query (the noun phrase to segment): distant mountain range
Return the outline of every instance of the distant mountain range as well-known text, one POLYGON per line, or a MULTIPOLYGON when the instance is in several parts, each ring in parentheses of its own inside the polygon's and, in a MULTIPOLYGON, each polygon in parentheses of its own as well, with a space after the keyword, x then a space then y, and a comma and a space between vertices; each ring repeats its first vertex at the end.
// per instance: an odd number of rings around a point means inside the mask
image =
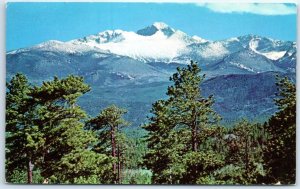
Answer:
POLYGON ((276 91, 274 74, 286 75, 295 81, 296 63, 296 43, 291 41, 282 41, 254 35, 247 35, 219 41, 210 41, 197 36, 191 36, 179 30, 174 29, 164 23, 157 22, 136 32, 119 30, 109 30, 82 38, 64 42, 52 40, 30 47, 7 52, 6 56, 7 62, 7 77, 8 81, 16 72, 23 72, 33 83, 40 83, 44 80, 49 80, 54 76, 63 77, 72 74, 83 76, 87 82, 91 85, 93 90, 80 99, 80 103, 90 114, 95 115, 104 107, 112 103, 125 107, 129 110, 127 117, 135 125, 144 122, 153 102, 164 97, 169 83, 168 79, 176 70, 177 66, 184 66, 192 60, 197 61, 207 78, 202 86, 204 95, 214 94, 216 98, 215 108, 223 117, 227 123, 245 117, 251 119, 264 119, 276 111, 272 100, 276 91))

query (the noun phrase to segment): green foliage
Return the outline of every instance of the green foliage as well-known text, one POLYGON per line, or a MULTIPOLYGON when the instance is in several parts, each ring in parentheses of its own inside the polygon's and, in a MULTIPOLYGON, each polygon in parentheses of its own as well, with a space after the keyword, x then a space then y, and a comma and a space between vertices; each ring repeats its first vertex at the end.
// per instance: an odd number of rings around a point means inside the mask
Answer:
POLYGON ((278 110, 264 125, 243 120, 228 128, 219 125, 220 118, 212 108, 214 101, 212 96, 204 98, 199 87, 204 78, 201 74, 197 63, 192 62, 185 68, 178 68, 176 73, 169 79, 174 83, 167 90, 168 99, 156 101, 152 107, 148 123, 141 127, 145 130, 138 129, 134 130, 123 128, 129 124, 123 117, 128 111, 113 105, 102 110, 99 115, 87 121, 88 116, 77 104, 77 99, 90 90, 81 77, 72 76, 62 79, 56 77, 51 81, 43 82, 42 86, 31 86, 24 75, 16 74, 7 85, 6 98, 6 181, 12 183, 28 183, 29 163, 34 164, 32 183, 43 183, 46 178, 50 184, 185 184, 241 184, 245 185, 254 184, 273 184, 279 182, 283 184, 295 184, 296 162, 296 86, 286 78, 278 78, 277 86, 279 91, 275 100, 278 110))
POLYGON ((198 141, 197 136, 200 129, 217 123, 221 119, 215 112, 212 108, 212 104, 214 103, 213 96, 209 96, 208 98, 203 98, 199 87, 201 83, 204 79, 206 75, 200 76, 200 69, 197 64, 192 61, 191 60, 191 64, 186 67, 188 68, 177 68, 177 72, 169 79, 174 82, 174 86, 169 86, 167 94, 169 96, 168 105, 171 112, 173 122, 175 127, 185 127, 191 131, 191 145, 192 151, 197 151, 198 145, 198 141))
POLYGON ((296 175, 296 88, 295 84, 290 81, 287 77, 283 78, 278 78, 277 84, 279 93, 277 94, 277 98, 275 99, 275 103, 278 107, 278 112, 270 118, 269 122, 265 126, 266 129, 269 135, 268 141, 264 150, 264 158, 266 162, 266 167, 269 171, 265 182, 270 183, 275 183, 280 182, 283 184, 291 184, 295 183, 296 175))
POLYGON ((225 152, 226 156, 226 161, 227 169, 222 169, 224 170, 221 175, 221 179, 227 183, 235 182, 235 184, 256 184, 261 183, 261 178, 265 176, 266 172, 263 166, 263 148, 266 141, 267 136, 261 124, 256 124, 250 123, 246 120, 241 120, 243 121, 237 122, 235 126, 228 130, 228 134, 224 136, 227 144, 227 148, 225 152), (229 171, 225 171, 229 168, 234 169, 238 172, 238 176, 230 177, 230 175, 226 174, 229 171), (223 175, 225 175, 225 180, 223 175))
POLYGON ((51 179, 55 183, 60 183, 62 182, 68 184, 86 184, 89 182, 92 182, 88 184, 99 184, 104 183, 108 184, 109 182, 107 181, 108 177, 106 173, 110 171, 112 164, 112 160, 107 156, 103 154, 98 154, 90 150, 84 150, 78 149, 71 152, 63 156, 60 161, 55 164, 53 168, 58 174, 54 174, 51 179))
POLYGON ((220 154, 218 154, 212 151, 208 151, 202 152, 204 151, 200 152, 191 152, 184 157, 186 163, 185 164, 186 168, 185 169, 184 175, 180 182, 180 183, 187 184, 193 184, 197 183, 198 184, 208 184, 203 179, 203 178, 207 178, 211 173, 220 168, 224 165, 224 156, 220 154))
POLYGON ((97 162, 88 149, 96 139, 93 132, 84 130, 82 121, 87 117, 85 113, 76 103, 77 98, 90 90, 89 86, 83 82, 82 77, 70 76, 64 79, 59 79, 56 77, 51 81, 45 82, 40 86, 29 87, 26 77, 18 73, 7 86, 7 123, 6 154, 7 160, 6 162, 7 178, 10 177, 14 170, 26 170, 29 162, 39 169, 43 178, 49 178, 51 183, 55 182, 66 183, 74 183, 76 178, 97 176, 105 170, 105 166, 102 166, 106 160, 105 155, 97 157, 97 162), (86 167, 97 172, 85 172, 86 167), (69 167, 63 171, 63 167, 69 167), (98 167, 104 168, 101 171, 98 167), (77 166, 69 166, 75 164, 77 166))
MULTIPOLYGON (((26 184, 27 182, 27 172, 23 170, 17 169, 14 169, 10 175, 6 177, 6 181, 9 183, 20 184, 26 184)), ((43 183, 44 179, 41 175, 40 170, 34 170, 33 173, 33 179, 32 183, 34 184, 38 184, 43 183)))
POLYGON ((44 144, 44 140, 41 136, 41 133, 37 132, 38 128, 36 125, 33 125, 33 112, 31 92, 32 92, 32 88, 29 84, 27 79, 24 75, 20 74, 16 74, 7 85, 6 100, 6 175, 8 179, 13 173, 14 175, 14 171, 27 169, 28 164, 30 160, 36 160, 39 158, 34 156, 34 152, 41 146, 44 144))
POLYGON ((31 87, 30 87, 27 79, 24 75, 20 74, 16 74, 7 85, 6 100, 6 132, 15 132, 22 126, 20 122, 26 120, 26 116, 25 114, 28 110, 28 101, 30 98, 31 87))
POLYGON ((39 87, 35 85, 32 95, 35 99, 35 101, 39 102, 43 104, 55 103, 58 104, 60 103, 75 104, 76 100, 81 96, 87 92, 91 90, 90 89, 89 85, 85 84, 83 80, 83 77, 80 77, 71 75, 63 79, 59 79, 58 77, 53 77, 55 78, 51 81, 43 82, 42 86, 39 87))
POLYGON ((122 183, 123 184, 151 184, 151 179, 152 173, 148 170, 138 169, 134 170, 130 169, 128 169, 124 171, 125 178, 124 176, 122 183))
POLYGON ((85 128, 89 130, 94 131, 97 135, 98 140, 93 147, 93 151, 99 153, 103 153, 113 158, 113 162, 112 167, 112 172, 109 174, 111 179, 111 183, 121 183, 121 177, 123 165, 125 163, 126 158, 124 158, 125 151, 127 148, 128 142, 126 136, 120 132, 120 128, 130 125, 127 121, 123 119, 123 116, 127 111, 114 105, 111 105, 100 112, 98 116, 89 120, 86 124, 85 128))
POLYGON ((98 140, 96 145, 93 148, 93 150, 100 153, 104 153, 111 156, 112 152, 111 135, 114 133, 115 137, 121 128, 129 125, 129 123, 121 117, 127 112, 125 109, 120 108, 115 105, 111 105, 100 112, 99 115, 94 118, 91 119, 86 123, 85 128, 92 131, 96 132, 98 140))
MULTIPOLYGON (((212 109, 213 97, 203 98, 200 91, 199 86, 204 77, 199 75, 200 70, 196 63, 193 62, 185 68, 177 68, 177 72, 169 79, 174 82, 174 85, 169 87, 167 94, 170 97, 166 100, 160 100, 153 104, 151 112, 153 116, 149 118, 150 123, 142 127, 149 132, 147 137, 148 147, 148 151, 145 157, 144 163, 147 168, 152 170, 153 174, 152 178, 154 183, 166 183, 170 184, 191 183, 195 183, 199 176, 199 171, 197 166, 192 166, 195 159, 208 158, 208 162, 213 161, 213 157, 209 155, 210 152, 204 150, 199 153, 199 144, 203 144, 211 137, 212 133, 206 132, 210 126, 214 125, 218 122, 219 117, 212 109)), ((211 167, 204 165, 203 170, 217 168, 218 166, 211 165, 211 167)), ((213 162, 212 164, 217 164, 221 162, 213 162)))
MULTIPOLYGON (((225 166, 213 172, 208 178, 213 178, 213 182, 216 184, 238 184, 242 183, 243 177, 243 168, 239 166, 231 164, 227 165, 225 165, 225 166)), ((198 184, 201 181, 203 181, 203 185, 205 182, 211 182, 211 180, 207 180, 207 177, 204 177, 205 179, 198 180, 198 184)), ((212 183, 205 183, 207 184, 211 184, 212 183)))
POLYGON ((124 160, 126 169, 139 169, 141 166, 143 161, 143 157, 146 153, 148 151, 146 141, 144 140, 145 134, 146 136, 145 130, 139 128, 135 129, 133 129, 129 128, 129 129, 124 130, 124 134, 126 134, 126 140, 124 145, 126 146, 124 153, 124 160))
POLYGON ((239 122, 231 128, 227 129, 217 125, 220 118, 212 109, 213 100, 212 96, 206 99, 201 96, 201 92, 199 86, 204 77, 199 76, 200 70, 194 62, 186 68, 178 69, 171 79, 175 85, 168 88, 168 93, 169 99, 157 101, 154 105, 151 112, 153 115, 149 118, 150 122, 143 127, 148 131, 147 143, 148 141, 148 150, 145 156, 144 165, 154 173, 152 179, 154 183, 183 184, 255 184, 262 183, 262 178, 267 174, 264 168, 263 153, 263 148, 267 140, 267 134, 261 124, 252 124, 245 120, 239 122))
MULTIPOLYGON (((81 121, 86 118, 86 114, 76 103, 77 98, 90 90, 89 86, 84 83, 81 77, 70 76, 61 80, 55 77, 53 81, 44 82, 40 87, 35 86, 31 94, 34 102, 34 111, 37 116, 34 120, 35 125, 37 125, 38 129, 37 133, 41 133, 45 143, 37 150, 36 156, 40 156, 40 161, 35 162, 37 166, 41 167, 42 175, 46 178, 54 178, 61 174, 55 167, 60 165, 57 163, 63 160, 62 159, 76 149, 86 149, 95 139, 92 132, 87 132, 83 130, 83 125, 81 121)), ((69 180, 60 180, 60 182, 66 182, 69 180)))

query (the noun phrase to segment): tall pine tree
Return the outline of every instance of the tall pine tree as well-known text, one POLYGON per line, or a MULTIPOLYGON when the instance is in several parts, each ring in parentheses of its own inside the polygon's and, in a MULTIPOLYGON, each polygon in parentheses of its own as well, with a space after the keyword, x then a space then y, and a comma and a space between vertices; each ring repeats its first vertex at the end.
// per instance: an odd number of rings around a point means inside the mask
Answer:
POLYGON ((98 116, 92 119, 87 122, 86 127, 89 130, 95 131, 98 137, 98 141, 92 150, 99 153, 104 153, 111 156, 114 161, 112 167, 112 173, 113 171, 112 179, 113 183, 117 184, 121 184, 121 176, 122 160, 122 154, 125 154, 121 150, 123 149, 122 142, 122 135, 120 131, 121 128, 130 124, 127 121, 123 119, 123 116, 127 111, 114 105, 111 105, 100 112, 98 116))
POLYGON ((275 115, 271 117, 269 121, 266 125, 266 130, 269 135, 268 141, 266 145, 264 156, 266 162, 266 166, 269 171, 268 176, 266 182, 271 183, 281 182, 283 184, 291 184, 295 183, 296 175, 296 88, 295 84, 290 81, 287 77, 283 78, 277 77, 278 81, 276 84, 278 88, 277 98, 275 99, 275 103, 278 107, 278 111, 275 115))
POLYGON ((32 88, 29 84, 27 79, 24 75, 17 73, 11 80, 7 85, 6 102, 6 175, 7 181, 10 181, 11 174, 15 171, 27 169, 28 183, 32 183, 33 177, 32 173, 33 169, 33 162, 39 158, 34 155, 38 148, 44 144, 44 141, 37 127, 33 125, 32 118, 34 117, 33 112, 33 106, 31 94, 32 88))
MULTIPOLYGON (((145 165, 153 171, 153 179, 154 183, 168 183, 172 184, 187 183, 196 183, 196 181, 201 175, 200 171, 204 171, 200 161, 199 163, 192 163, 196 157, 200 157, 207 160, 207 162, 211 162, 214 152, 199 152, 199 144, 208 139, 201 134, 211 126, 219 122, 219 116, 213 111, 212 106, 214 101, 212 95, 207 98, 201 96, 200 85, 204 78, 200 73, 201 70, 195 62, 191 61, 191 64, 184 68, 177 68, 177 71, 170 79, 174 84, 168 88, 167 95, 170 97, 166 100, 160 100, 153 105, 152 112, 153 116, 149 120, 151 122, 143 127, 149 132, 147 138, 149 151, 145 157, 145 165)), ((214 169, 221 165, 218 159, 205 168, 214 169)))
POLYGON ((89 148, 96 139, 94 133, 90 131, 85 131, 83 121, 87 117, 85 113, 76 103, 77 99, 82 95, 90 90, 89 86, 83 82, 83 78, 74 76, 70 76, 63 79, 54 78, 54 80, 45 82, 40 86, 29 87, 25 76, 18 74, 11 81, 8 85, 7 98, 7 138, 6 142, 7 154, 7 178, 16 169, 23 169, 27 167, 28 173, 28 183, 32 182, 32 168, 38 168, 44 178, 49 178, 51 183, 68 183, 83 182, 83 179, 97 178, 97 183, 106 182, 103 178, 106 167, 104 166, 105 162, 109 162, 109 158, 103 154, 100 155, 90 151, 89 148), (91 158, 83 158, 87 156, 91 158))

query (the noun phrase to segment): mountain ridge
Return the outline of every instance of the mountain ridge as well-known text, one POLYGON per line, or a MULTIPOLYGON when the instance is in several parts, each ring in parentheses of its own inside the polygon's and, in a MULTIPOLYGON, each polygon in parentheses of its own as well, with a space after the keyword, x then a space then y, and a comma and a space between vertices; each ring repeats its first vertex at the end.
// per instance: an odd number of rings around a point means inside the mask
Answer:
POLYGON ((156 23, 136 32, 117 30, 109 30, 85 37, 64 42, 55 40, 47 41, 34 46, 7 52, 6 56, 7 80, 10 80, 18 72, 25 74, 33 84, 39 84, 46 80, 51 80, 53 76, 64 77, 71 74, 82 76, 88 84, 92 86, 92 91, 80 99, 80 104, 89 113, 93 115, 97 114, 101 108, 111 104, 119 105, 128 109, 128 119, 136 126, 145 121, 151 108, 151 104, 157 100, 165 98, 165 92, 170 84, 169 77, 175 72, 177 67, 184 67, 192 60, 197 61, 199 66, 206 78, 202 86, 205 95, 212 94, 216 96, 215 110, 226 120, 231 120, 245 116, 250 119, 271 114, 276 111, 273 100, 276 89, 274 76, 270 73, 277 73, 283 76, 287 75, 291 78, 296 77, 296 54, 297 50, 295 42, 278 40, 268 38, 255 35, 247 35, 216 41, 209 41, 196 36, 191 36, 179 30, 174 29, 163 23, 156 23), (237 98, 237 101, 232 101, 231 97, 237 98), (261 99, 265 99, 266 103, 262 103, 261 99), (248 102, 246 106, 241 102, 248 102))
MULTIPOLYGON (((278 40, 251 34, 237 37, 233 37, 225 40, 213 41, 205 40, 198 36, 191 36, 179 30, 174 29, 162 22, 157 22, 153 24, 135 32, 119 30, 106 30, 95 35, 91 35, 78 39, 74 39, 66 42, 51 40, 47 42, 41 43, 30 48, 50 48, 56 46, 63 45, 67 47, 60 49, 60 51, 75 52, 77 53, 81 51, 85 52, 90 50, 125 56, 147 63, 152 62, 167 62, 165 63, 176 62, 182 64, 186 64, 190 61, 186 57, 190 54, 194 54, 194 59, 199 61, 204 60, 221 58, 237 50, 249 48, 256 53, 264 56, 271 60, 280 62, 280 60, 287 52, 287 48, 289 47, 295 50, 296 48, 295 42, 278 40), (145 35, 138 34, 149 30, 149 27, 152 32, 145 35), (167 30, 167 34, 162 31, 167 30)), ((12 54, 21 50, 16 50, 17 51, 7 52, 12 54)), ((29 48, 24 48, 22 50, 25 50, 29 48)), ((295 58, 295 54, 291 56, 295 58)))

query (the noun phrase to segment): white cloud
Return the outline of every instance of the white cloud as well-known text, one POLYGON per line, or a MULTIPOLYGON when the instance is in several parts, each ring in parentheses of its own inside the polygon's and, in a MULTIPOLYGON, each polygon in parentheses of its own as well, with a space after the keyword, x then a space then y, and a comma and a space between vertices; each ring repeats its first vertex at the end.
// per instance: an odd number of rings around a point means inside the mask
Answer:
POLYGON ((285 15, 296 14, 296 6, 289 4, 275 3, 269 4, 271 3, 197 3, 198 6, 205 7, 215 12, 224 13, 248 13, 262 15, 285 15))

